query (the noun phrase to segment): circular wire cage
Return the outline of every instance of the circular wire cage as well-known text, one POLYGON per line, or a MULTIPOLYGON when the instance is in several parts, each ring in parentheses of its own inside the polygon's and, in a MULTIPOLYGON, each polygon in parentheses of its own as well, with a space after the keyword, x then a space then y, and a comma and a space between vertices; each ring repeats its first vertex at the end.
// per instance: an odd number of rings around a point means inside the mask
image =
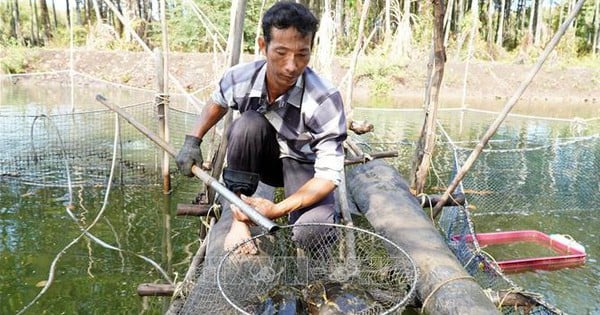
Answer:
POLYGON ((245 314, 275 314, 279 313, 316 314, 327 312, 350 314, 383 314, 400 313, 414 294, 417 278, 417 269, 412 259, 404 250, 385 237, 363 229, 335 224, 315 223, 282 226, 276 232, 260 234, 237 245, 222 258, 217 268, 217 283, 220 291, 229 304, 238 311, 245 314), (240 253, 242 249, 251 249, 257 254, 251 255, 240 253))

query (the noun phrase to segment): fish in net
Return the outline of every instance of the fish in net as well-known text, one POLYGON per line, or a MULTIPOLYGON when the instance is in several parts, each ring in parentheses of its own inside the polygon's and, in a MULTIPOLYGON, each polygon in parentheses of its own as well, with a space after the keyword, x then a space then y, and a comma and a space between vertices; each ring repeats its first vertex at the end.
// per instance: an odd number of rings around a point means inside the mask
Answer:
POLYGON ((230 250, 222 258, 217 269, 217 285, 223 297, 234 309, 244 314, 275 314, 279 313, 316 314, 326 312, 346 314, 383 314, 400 313, 414 294, 417 277, 415 264, 406 252, 385 237, 363 229, 336 224, 316 223, 299 224, 283 226, 274 233, 263 233, 249 239, 230 250), (251 242, 258 250, 258 255, 246 255, 237 253, 239 248, 246 246, 251 242))

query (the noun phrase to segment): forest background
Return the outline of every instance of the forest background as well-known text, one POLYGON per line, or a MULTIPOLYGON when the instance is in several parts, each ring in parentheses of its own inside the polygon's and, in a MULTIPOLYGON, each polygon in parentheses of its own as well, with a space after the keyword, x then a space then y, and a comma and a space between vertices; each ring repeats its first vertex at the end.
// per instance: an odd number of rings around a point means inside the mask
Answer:
MULTIPOLYGON (((6 75, 41 71, 62 70, 69 66, 69 50, 77 50, 78 69, 104 79, 144 87, 153 86, 153 71, 142 67, 123 72, 118 69, 130 68, 144 51, 160 48, 173 54, 172 66, 182 77, 184 87, 191 91, 210 81, 215 73, 226 68, 226 58, 218 65, 206 65, 215 58, 207 58, 204 54, 230 55, 233 13, 239 3, 244 3, 244 25, 241 52, 257 56, 256 37, 260 35, 260 16, 275 1, 183 0, 0 0, 0 71, 6 75), (211 72, 205 81, 199 72, 211 72), (205 62, 191 68, 191 62, 205 62), (192 68, 195 73, 186 73, 192 68)), ((312 65, 339 84, 350 68, 353 83, 363 82, 370 94, 388 95, 393 93, 420 94, 424 87, 425 71, 431 55, 434 22, 433 7, 439 1, 391 0, 303 0, 321 18, 312 65), (417 73, 415 66, 422 70, 417 73)), ((505 98, 522 78, 514 74, 524 73, 539 57, 545 46, 575 6, 576 0, 445 0, 444 43, 448 63, 444 81, 450 94, 460 95, 460 85, 469 84, 461 72, 472 71, 471 84, 478 84, 493 98, 505 98), (491 75, 489 63, 494 65, 491 75), (506 91, 498 91, 504 84, 506 91)), ((541 75, 538 95, 566 94, 563 87, 583 93, 580 98, 596 100, 600 84, 600 0, 587 0, 559 44, 549 57, 550 69, 541 75)))

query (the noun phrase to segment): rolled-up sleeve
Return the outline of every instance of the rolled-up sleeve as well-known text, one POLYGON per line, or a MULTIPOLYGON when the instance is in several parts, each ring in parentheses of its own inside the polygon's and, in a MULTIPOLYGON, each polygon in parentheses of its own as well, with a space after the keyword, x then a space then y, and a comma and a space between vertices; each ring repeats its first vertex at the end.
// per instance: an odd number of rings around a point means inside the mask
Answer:
POLYGON ((233 100, 233 87, 232 72, 230 71, 224 75, 216 86, 211 96, 212 100, 217 104, 218 104, 222 107, 227 108, 231 106, 230 101, 227 100, 233 100))
POLYGON ((314 177, 331 180, 336 185, 340 185, 343 174, 344 162, 343 141, 347 138, 346 125, 346 119, 341 98, 339 92, 335 91, 324 100, 316 109, 312 118, 308 124, 314 135, 314 140, 311 144, 312 150, 316 153, 315 166, 315 173, 314 177))

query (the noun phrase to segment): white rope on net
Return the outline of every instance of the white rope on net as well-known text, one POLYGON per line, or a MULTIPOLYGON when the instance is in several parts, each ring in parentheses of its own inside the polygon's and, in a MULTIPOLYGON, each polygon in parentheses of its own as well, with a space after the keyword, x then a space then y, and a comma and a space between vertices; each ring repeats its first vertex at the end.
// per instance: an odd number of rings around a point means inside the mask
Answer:
POLYGON ((119 133, 119 119, 118 114, 115 114, 115 133, 113 147, 113 152, 110 170, 110 174, 107 180, 107 186, 103 202, 100 210, 93 221, 86 228, 82 225, 72 212, 71 209, 73 202, 73 192, 70 172, 70 168, 66 154, 64 143, 57 127, 49 116, 43 115, 37 116, 33 123, 34 125, 38 117, 47 119, 54 128, 61 144, 64 164, 68 185, 68 206, 64 209, 67 213, 75 222, 81 233, 68 244, 56 255, 51 264, 47 279, 44 283, 43 287, 37 295, 25 306, 16 315, 23 314, 32 306, 48 291, 54 280, 56 267, 61 257, 66 254, 67 250, 80 241, 84 236, 105 248, 117 251, 123 253, 131 254, 149 263, 171 284, 174 283, 164 269, 157 263, 151 259, 145 256, 127 251, 109 244, 89 232, 103 216, 108 204, 108 198, 110 194, 112 179, 113 179, 117 156, 119 133))

